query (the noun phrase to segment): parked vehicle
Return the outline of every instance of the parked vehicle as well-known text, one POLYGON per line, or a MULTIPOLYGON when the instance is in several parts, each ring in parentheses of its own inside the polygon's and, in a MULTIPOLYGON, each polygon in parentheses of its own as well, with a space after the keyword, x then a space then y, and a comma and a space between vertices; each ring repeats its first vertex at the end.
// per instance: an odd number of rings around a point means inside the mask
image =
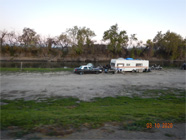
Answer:
POLYGON ((140 59, 135 60, 132 58, 125 58, 127 59, 121 58, 117 58, 119 59, 111 59, 110 66, 111 64, 111 69, 113 69, 117 72, 123 72, 127 71, 136 72, 148 72, 150 71, 149 66, 149 61, 147 60, 138 60, 140 59))
POLYGON ((159 64, 158 67, 155 63, 152 67, 151 65, 151 70, 162 70, 163 69, 159 64))
POLYGON ((74 73, 77 73, 81 75, 83 74, 94 73, 99 74, 97 73, 102 73, 103 70, 100 68, 93 68, 93 65, 84 65, 82 66, 78 67, 80 68, 75 68, 74 71, 74 73))
POLYGON ((186 63, 183 63, 183 65, 181 67, 182 70, 186 70, 186 63))
POLYGON ((107 65, 102 67, 103 68, 103 72, 106 73, 113 73, 114 75, 115 71, 115 70, 111 68, 111 67, 108 63, 107 65))

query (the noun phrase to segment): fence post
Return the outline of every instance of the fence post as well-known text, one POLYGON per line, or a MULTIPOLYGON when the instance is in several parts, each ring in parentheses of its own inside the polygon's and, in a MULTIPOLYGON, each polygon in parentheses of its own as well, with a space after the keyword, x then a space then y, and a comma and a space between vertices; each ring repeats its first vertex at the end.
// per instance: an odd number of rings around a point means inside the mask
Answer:
POLYGON ((22 70, 22 61, 21 63, 21 72, 22 70))

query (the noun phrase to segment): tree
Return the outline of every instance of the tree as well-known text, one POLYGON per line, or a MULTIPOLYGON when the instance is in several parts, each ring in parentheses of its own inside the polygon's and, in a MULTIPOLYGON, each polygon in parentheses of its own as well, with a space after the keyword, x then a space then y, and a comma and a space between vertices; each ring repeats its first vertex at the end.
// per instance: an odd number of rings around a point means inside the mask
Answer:
POLYGON ((0 45, 1 49, 4 41, 4 38, 7 34, 8 32, 5 30, 1 31, 0 32, 0 45))
POLYGON ((184 46, 183 43, 184 40, 183 39, 181 36, 173 32, 168 31, 164 34, 163 34, 160 32, 159 31, 153 40, 154 44, 154 48, 155 48, 157 53, 161 54, 161 55, 171 59, 173 60, 178 58, 179 56, 178 50, 180 51, 183 49, 179 50, 180 48, 180 47, 184 46))
POLYGON ((77 45, 77 36, 79 28, 76 26, 75 26, 72 28, 67 29, 67 31, 66 31, 68 34, 71 40, 72 46, 75 45, 77 45))
POLYGON ((57 44, 61 46, 62 50, 65 46, 66 48, 71 42, 68 36, 66 35, 68 34, 62 33, 61 35, 57 37, 57 44))
POLYGON ((115 54, 117 53, 121 53, 122 49, 123 48, 127 46, 128 38, 127 34, 126 36, 126 31, 122 30, 124 31, 119 31, 118 26, 116 23, 115 25, 111 26, 112 27, 108 30, 104 32, 103 39, 105 41, 109 41, 108 46, 109 51, 110 51, 115 54))
POLYGON ((56 45, 56 42, 54 38, 50 37, 48 37, 46 43, 49 51, 51 51, 52 45, 56 45))
POLYGON ((167 31, 164 37, 163 44, 164 44, 166 53, 169 55, 172 60, 176 59, 179 55, 178 52, 178 47, 180 47, 182 45, 183 39, 181 36, 173 32, 167 31))
POLYGON ((185 61, 186 59, 186 38, 182 41, 182 45, 179 46, 177 51, 179 51, 177 53, 179 54, 178 59, 183 59, 183 57, 185 61))
POLYGON ((133 47, 136 45, 132 44, 138 40, 136 36, 136 34, 131 34, 130 41, 130 46, 133 47))
POLYGON ((154 50, 153 46, 154 48, 154 44, 149 38, 146 43, 146 46, 148 50, 148 57, 152 57, 154 54, 154 50))
POLYGON ((14 32, 16 31, 12 31, 8 33, 7 34, 7 43, 11 46, 19 46, 20 44, 19 39, 19 35, 14 32))
POLYGON ((77 37, 79 38, 78 41, 79 42, 84 45, 87 44, 85 45, 89 46, 93 44, 93 41, 90 39, 95 36, 95 33, 91 30, 88 28, 85 27, 81 28, 78 32, 78 36, 77 37))
POLYGON ((72 44, 72 45, 75 49, 77 54, 81 54, 83 51, 83 46, 91 46, 93 43, 94 42, 90 39, 95 36, 95 35, 94 31, 90 30, 89 28, 83 27, 82 28, 80 27, 74 26, 74 27, 67 30, 68 35, 69 34, 72 44))
POLYGON ((43 39, 41 35, 37 34, 35 37, 35 38, 37 41, 37 45, 36 46, 40 47, 44 47, 45 45, 45 41, 44 37, 43 39))
POLYGON ((37 39, 36 32, 32 29, 28 28, 24 28, 23 31, 23 35, 22 33, 21 39, 24 43, 25 46, 32 46, 37 44, 37 39))

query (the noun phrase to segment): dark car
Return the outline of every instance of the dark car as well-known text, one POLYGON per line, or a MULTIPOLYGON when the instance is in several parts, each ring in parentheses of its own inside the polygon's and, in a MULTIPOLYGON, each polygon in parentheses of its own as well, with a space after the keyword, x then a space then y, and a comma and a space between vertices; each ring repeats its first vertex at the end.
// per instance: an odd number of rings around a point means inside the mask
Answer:
POLYGON ((183 65, 181 67, 182 70, 186 70, 186 63, 183 63, 183 65))
POLYGON ((83 66, 78 67, 80 68, 75 68, 74 71, 74 73, 77 73, 81 75, 84 74, 97 73, 95 74, 102 73, 102 69, 100 68, 95 68, 85 65, 83 66))

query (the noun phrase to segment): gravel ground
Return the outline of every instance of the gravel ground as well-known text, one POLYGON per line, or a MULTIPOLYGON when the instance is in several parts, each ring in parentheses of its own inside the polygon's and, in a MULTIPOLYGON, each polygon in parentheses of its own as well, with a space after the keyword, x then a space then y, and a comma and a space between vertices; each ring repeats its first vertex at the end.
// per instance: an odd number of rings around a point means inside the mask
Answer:
POLYGON ((160 71, 153 71, 149 73, 136 73, 114 74, 88 74, 80 75, 69 72, 44 73, 2 73, 0 77, 1 81, 1 98, 6 99, 11 99, 11 100, 19 98, 24 98, 25 100, 29 100, 48 97, 55 96, 70 96, 79 98, 81 100, 89 100, 95 97, 118 96, 116 95, 125 96, 133 96, 133 94, 140 94, 140 90, 147 89, 162 89, 173 88, 186 89, 186 71, 181 70, 177 69, 167 69, 160 71))
POLYGON ((53 96, 70 96, 79 98, 81 100, 89 100, 95 97, 101 97, 121 95, 122 96, 132 96, 132 94, 140 94, 140 89, 158 89, 175 88, 186 89, 186 71, 174 69, 167 69, 160 71, 153 71, 149 73, 136 73, 114 74, 88 74, 80 75, 69 72, 44 73, 2 73, 0 77, 1 81, 1 98, 6 99, 11 99, 11 100, 19 98, 24 98, 25 100, 29 100, 48 97, 53 96))

